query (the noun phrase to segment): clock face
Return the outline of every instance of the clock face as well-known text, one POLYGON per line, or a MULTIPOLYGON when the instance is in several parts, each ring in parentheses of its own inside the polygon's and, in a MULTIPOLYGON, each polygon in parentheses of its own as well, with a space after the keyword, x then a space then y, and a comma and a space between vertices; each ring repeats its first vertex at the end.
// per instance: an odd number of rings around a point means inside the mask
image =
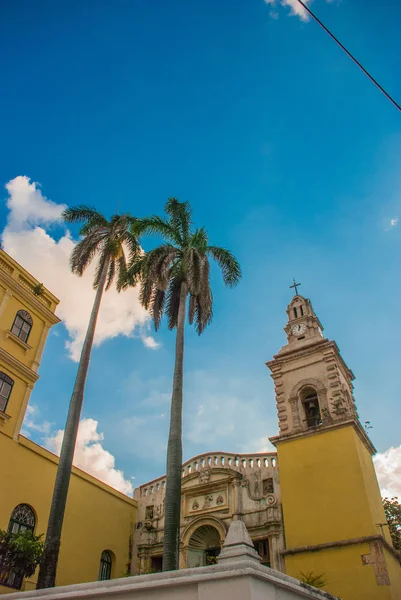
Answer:
POLYGON ((303 335, 306 331, 306 325, 302 323, 302 324, 293 325, 292 330, 293 335, 298 336, 303 335))

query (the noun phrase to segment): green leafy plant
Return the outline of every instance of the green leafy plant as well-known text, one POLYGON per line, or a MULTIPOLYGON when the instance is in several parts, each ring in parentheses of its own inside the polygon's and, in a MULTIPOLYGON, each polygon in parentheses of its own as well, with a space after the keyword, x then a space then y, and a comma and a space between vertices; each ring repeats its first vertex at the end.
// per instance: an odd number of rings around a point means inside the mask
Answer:
POLYGON ((389 528, 389 532, 392 540, 393 546, 396 551, 401 554, 401 505, 399 502, 397 497, 387 498, 383 498, 383 504, 387 521, 389 528))
POLYGON ((43 283, 38 283, 40 284, 35 285, 33 289, 33 293, 38 296, 41 296, 44 292, 44 288, 43 283))
POLYGON ((31 531, 28 530, 23 532, 13 533, 8 531, 0 530, 0 581, 5 582, 8 578, 12 574, 19 578, 32 576, 40 562, 43 552, 44 544, 42 540, 43 535, 36 535, 31 531))
POLYGON ((320 589, 327 585, 328 582, 324 574, 315 574, 311 571, 312 572, 301 572, 297 578, 303 583, 320 589))

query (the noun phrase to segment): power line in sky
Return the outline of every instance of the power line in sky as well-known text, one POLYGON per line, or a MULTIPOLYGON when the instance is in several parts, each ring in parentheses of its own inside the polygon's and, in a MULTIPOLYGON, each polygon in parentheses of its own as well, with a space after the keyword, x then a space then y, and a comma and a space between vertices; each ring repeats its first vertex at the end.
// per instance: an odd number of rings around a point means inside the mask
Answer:
POLYGON ((347 49, 339 40, 322 22, 308 7, 302 0, 297 0, 307 12, 328 34, 353 61, 365 74, 374 84, 390 101, 401 113, 401 107, 392 97, 378 82, 363 66, 347 49))

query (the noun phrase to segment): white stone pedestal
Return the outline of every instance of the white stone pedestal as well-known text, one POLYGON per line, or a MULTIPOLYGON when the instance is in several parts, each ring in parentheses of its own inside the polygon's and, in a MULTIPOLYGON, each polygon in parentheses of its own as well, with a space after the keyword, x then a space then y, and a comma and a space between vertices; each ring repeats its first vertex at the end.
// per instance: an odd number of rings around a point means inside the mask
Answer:
POLYGON ((35 600, 107 600, 298 600, 305 599, 328 600, 338 600, 328 593, 318 590, 284 574, 260 565, 260 559, 254 548, 243 521, 233 521, 228 533, 217 565, 148 575, 137 576, 105 581, 73 585, 43 590, 16 593, 12 595, 13 600, 35 600))

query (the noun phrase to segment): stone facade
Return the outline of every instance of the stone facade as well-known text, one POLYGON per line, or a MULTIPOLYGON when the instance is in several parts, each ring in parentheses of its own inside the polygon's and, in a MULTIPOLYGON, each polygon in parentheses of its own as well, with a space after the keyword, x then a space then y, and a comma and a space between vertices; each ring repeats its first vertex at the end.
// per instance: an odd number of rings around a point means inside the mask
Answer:
MULTIPOLYGON (((198 455, 183 464, 180 547, 180 568, 203 566, 214 563, 224 541, 231 522, 240 519, 244 522, 264 564, 283 571, 281 552, 284 548, 283 528, 280 504, 280 488, 276 453, 267 453, 239 455, 221 452, 198 455)), ((161 564, 164 524, 165 475, 136 489, 134 497, 138 502, 137 522, 133 542, 133 557, 132 572, 138 574, 161 571, 161 564)))
POLYGON ((304 432, 311 428, 310 419, 316 418, 315 426, 328 425, 351 419, 359 422, 353 395, 353 374, 342 358, 336 343, 323 337, 323 327, 314 312, 310 300, 296 294, 287 308, 288 321, 285 330, 288 342, 267 365, 271 371, 274 382, 280 437, 304 432), (308 417, 306 398, 308 390, 316 392, 316 414, 308 417))

